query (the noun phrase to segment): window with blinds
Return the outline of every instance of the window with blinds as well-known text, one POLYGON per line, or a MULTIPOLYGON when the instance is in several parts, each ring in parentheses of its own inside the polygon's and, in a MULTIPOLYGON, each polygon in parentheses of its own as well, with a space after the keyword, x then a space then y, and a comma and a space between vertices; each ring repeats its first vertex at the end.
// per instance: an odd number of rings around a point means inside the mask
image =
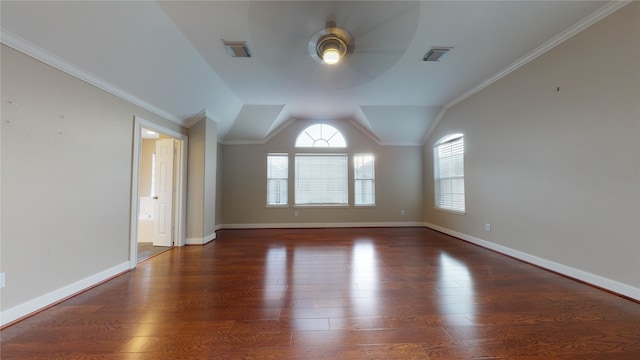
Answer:
MULTIPOLYGON (((321 123, 308 126, 299 133, 295 141, 295 146, 300 152, 294 155, 294 197, 293 202, 295 206, 348 206, 351 198, 355 206, 375 206, 375 175, 374 156, 370 154, 353 154, 353 168, 348 168, 351 154, 339 148, 347 148, 347 143, 345 138, 339 130, 332 126, 321 123), (350 194, 350 182, 353 178, 353 194, 350 194)), ((267 195, 267 205, 288 205, 287 189, 288 185, 288 154, 268 154, 267 195)))
POLYGON ((375 177, 374 156, 371 154, 358 154, 353 157, 354 169, 354 205, 375 205, 375 177))
POLYGON ((296 154, 295 161, 295 205, 320 205, 333 206, 348 205, 348 183, 347 179, 348 167, 348 157, 344 154, 296 154))
POLYGON ((267 205, 288 205, 288 154, 268 154, 267 159, 267 205))
POLYGON ((439 209, 447 210, 461 213, 465 213, 465 196, 464 173, 464 140, 462 134, 456 134, 442 138, 434 147, 435 202, 435 207, 439 209))

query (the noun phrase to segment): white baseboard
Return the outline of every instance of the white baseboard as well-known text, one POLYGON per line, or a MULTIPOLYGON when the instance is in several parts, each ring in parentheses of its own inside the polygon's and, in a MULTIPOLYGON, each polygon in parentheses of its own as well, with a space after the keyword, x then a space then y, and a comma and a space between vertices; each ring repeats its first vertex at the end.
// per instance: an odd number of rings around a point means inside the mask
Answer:
POLYGON ((43 295, 11 308, 0 312, 0 326, 3 326, 19 319, 27 316, 43 309, 62 300, 79 293, 118 275, 123 273, 129 271, 129 261, 123 263, 83 279, 71 284, 55 290, 43 295))
POLYGON ((199 237, 195 237, 187 238, 185 239, 186 245, 203 245, 211 241, 215 240, 216 236, 216 235, 215 231, 214 233, 201 238, 199 237))
POLYGON ((424 223, 424 226, 461 239, 480 246, 512 257, 561 274, 630 298, 640 301, 640 289, 623 283, 558 263, 507 247, 484 240, 478 238, 429 223, 424 223))
POLYGON ((243 224, 225 224, 220 227, 223 229, 259 229, 263 228, 267 229, 286 228, 334 228, 357 227, 422 227, 425 225, 421 222, 362 222, 360 223, 265 223, 243 224))

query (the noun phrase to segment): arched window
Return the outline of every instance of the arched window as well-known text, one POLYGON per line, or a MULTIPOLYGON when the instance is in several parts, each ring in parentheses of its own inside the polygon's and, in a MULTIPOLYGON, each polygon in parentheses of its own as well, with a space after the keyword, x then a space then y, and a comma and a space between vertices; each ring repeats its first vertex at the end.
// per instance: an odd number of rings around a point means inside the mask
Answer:
POLYGON ((335 127, 325 124, 315 124, 308 127, 299 134, 295 142, 295 147, 321 147, 342 148, 346 148, 346 142, 344 137, 335 127))
MULTIPOLYGON (((370 153, 350 154, 347 149, 347 143, 342 133, 332 126, 319 123, 307 127, 299 133, 295 141, 295 146, 300 152, 295 152, 293 195, 295 206, 348 206, 351 197, 354 206, 375 206, 375 180, 374 155, 370 153), (349 172, 352 171, 353 186, 349 186, 349 172), (348 160, 350 155, 354 161, 348 160), (339 150, 324 150, 330 148, 339 150), (352 170, 348 166, 352 163, 352 170)), ((267 206, 286 206, 290 203, 287 195, 289 187, 289 155, 284 153, 274 153, 267 156, 267 206)))
POLYGON ((454 134, 441 138, 434 147, 435 208, 462 213, 465 213, 465 195, 464 172, 464 141, 463 134, 454 134))
MULTIPOLYGON (((319 153, 315 150, 304 153, 295 153, 295 190, 294 197, 296 205, 323 205, 344 206, 348 205, 348 155, 344 153, 319 153)), ((346 148, 346 142, 344 137, 335 127, 320 123, 309 126, 299 133, 295 142, 295 148, 346 148)))

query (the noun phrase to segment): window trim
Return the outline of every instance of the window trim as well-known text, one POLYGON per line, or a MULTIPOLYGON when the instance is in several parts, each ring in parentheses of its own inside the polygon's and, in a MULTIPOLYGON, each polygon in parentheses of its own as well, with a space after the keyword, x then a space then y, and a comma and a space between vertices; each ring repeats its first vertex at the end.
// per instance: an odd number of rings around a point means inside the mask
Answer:
MULTIPOLYGON (((267 152, 267 167, 269 166, 269 156, 286 156, 288 160, 288 169, 287 178, 269 178, 269 168, 267 168, 266 191, 266 208, 284 208, 288 207, 299 208, 372 208, 377 206, 376 199, 376 168, 375 154, 371 152, 353 152, 349 151, 347 140, 339 128, 324 122, 318 122, 302 128, 296 137, 292 152, 267 152), (318 166, 305 169, 308 175, 305 180, 299 181, 299 158, 304 157, 335 157, 344 160, 344 169, 332 167, 337 163, 317 163, 311 165, 318 166), (271 181, 280 179, 287 181, 287 204, 269 204, 269 185, 271 181), (366 174, 369 177, 357 177, 355 164, 357 159, 363 156, 371 156, 371 174, 366 174), (371 191, 365 198, 372 199, 372 203, 356 203, 356 184, 360 185, 363 181, 367 183, 362 188, 366 189, 370 183, 371 191), (312 202, 306 203, 297 203, 301 198, 306 198, 310 201, 321 201, 337 199, 341 202, 331 203, 312 202), (324 140, 327 145, 309 146, 310 140, 324 140), (327 172, 335 170, 334 174, 341 175, 336 177, 317 169, 326 165, 327 172), (308 137, 302 146, 298 144, 301 135, 308 137), (338 145, 329 142, 333 136, 339 138, 338 145), (300 183, 306 186, 306 190, 301 190, 300 183), (327 126, 329 131, 324 132, 323 126, 327 126), (306 196, 299 196, 303 192, 307 192, 306 196), (328 139, 324 139, 328 133, 328 139), (305 184, 306 179, 309 183, 305 184), (313 190, 317 190, 314 194, 313 190)), ((365 172, 369 173, 369 169, 365 167, 365 172)))
POLYGON ((332 125, 320 122, 322 123, 316 123, 308 126, 298 133, 294 142, 294 147, 300 149, 344 149, 348 148, 348 144, 344 136, 341 131, 332 125), (314 143, 310 146, 305 146, 301 143, 303 142, 302 138, 305 136, 314 143), (339 142, 344 144, 344 146, 332 144, 333 137, 339 142), (319 137, 314 137, 311 130, 315 130, 318 126, 318 133, 319 137), (326 131, 331 131, 331 136, 327 137, 322 133, 326 131), (326 143, 328 146, 316 146, 316 144, 320 144, 321 141, 326 143))
POLYGON ((376 198, 375 163, 376 165, 375 156, 373 153, 354 153, 352 156, 353 165, 352 170, 353 168, 353 207, 376 207, 376 198), (356 203, 356 181, 365 181, 370 180, 372 184, 372 192, 373 202, 360 204, 356 203), (372 159, 372 178, 357 178, 356 175, 355 162, 356 158, 361 156, 370 156, 372 159))
POLYGON ((465 154, 466 150, 464 146, 464 134, 460 133, 443 136, 439 141, 435 143, 433 147, 434 165, 434 209, 445 212, 461 215, 466 215, 467 211, 466 186, 464 170, 465 164, 465 154), (439 152, 441 146, 458 141, 458 140, 462 140, 462 176, 440 177, 440 164, 441 164, 439 152), (446 179, 454 179, 454 178, 463 180, 463 210, 450 207, 444 207, 439 203, 440 193, 441 195, 440 186, 441 180, 446 179))
POLYGON ((277 208, 289 207, 290 202, 289 189, 289 153, 267 153, 266 190, 266 207, 277 208), (286 203, 269 203, 269 180, 286 180, 286 203), (271 178, 267 175, 269 175, 269 157, 282 157, 286 158, 287 167, 286 176, 285 178, 271 178))

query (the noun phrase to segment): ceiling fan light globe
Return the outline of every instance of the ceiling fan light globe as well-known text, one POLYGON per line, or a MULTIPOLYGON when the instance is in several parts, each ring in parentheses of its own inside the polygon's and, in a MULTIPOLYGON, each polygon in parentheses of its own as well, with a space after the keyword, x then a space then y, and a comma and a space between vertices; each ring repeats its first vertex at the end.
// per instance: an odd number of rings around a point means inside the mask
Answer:
POLYGON ((328 48, 323 51, 322 56, 323 61, 327 64, 332 65, 338 63, 340 60, 340 53, 338 49, 332 48, 328 48))

